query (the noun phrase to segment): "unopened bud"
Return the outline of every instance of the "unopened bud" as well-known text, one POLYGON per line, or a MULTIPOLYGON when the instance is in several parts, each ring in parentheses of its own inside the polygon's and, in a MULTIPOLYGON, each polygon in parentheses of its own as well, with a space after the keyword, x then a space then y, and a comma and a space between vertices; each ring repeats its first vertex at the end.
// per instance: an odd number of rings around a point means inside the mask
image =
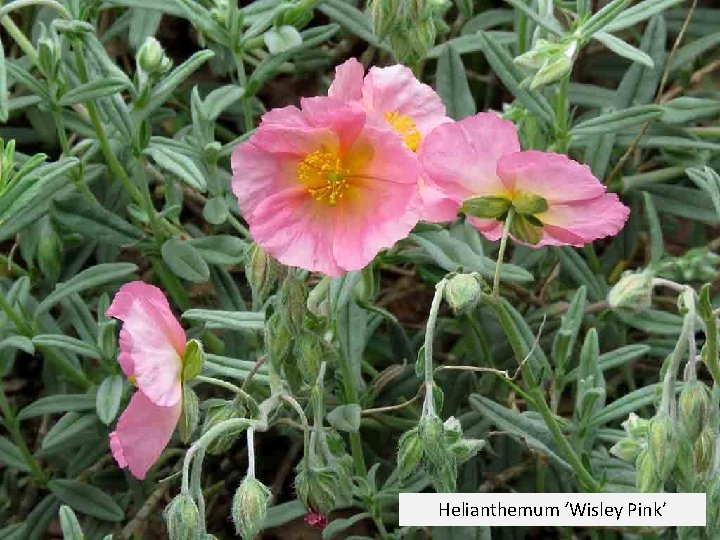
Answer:
POLYGON ((253 295, 258 301, 262 301, 270 288, 275 281, 278 273, 277 264, 272 257, 265 252, 258 244, 251 244, 246 253, 245 261, 245 266, 246 278, 251 288, 253 295))
POLYGON ((458 464, 461 464, 469 460, 485 447, 486 443, 484 440, 478 439, 461 439, 449 447, 449 451, 454 455, 458 464))
POLYGON ((481 298, 482 294, 482 285, 481 278, 476 274, 458 274, 449 279, 444 291, 446 300, 456 314, 472 310, 477 305, 481 298))
POLYGON ((546 85, 556 81, 566 74, 570 72, 573 66, 573 60, 564 55, 560 55, 552 61, 546 64, 537 71, 530 84, 530 89, 537 89, 538 87, 546 85))
POLYGON ((686 382, 684 387, 680 394, 678 401, 678 415, 680 423, 692 442, 696 439, 705 425, 709 414, 711 404, 709 392, 705 384, 696 380, 686 382))
POLYGON ((199 402, 196 394, 188 385, 183 384, 182 395, 182 409, 180 419, 178 423, 178 429, 181 441, 186 444, 189 442, 194 432, 197 428, 199 421, 199 402))
POLYGON ((717 437, 716 433, 711 429, 707 427, 701 431, 699 436, 695 441, 693 449, 693 458, 694 468, 696 472, 701 474, 709 472, 714 462, 715 454, 715 441, 717 437))
POLYGON ((194 501, 189 495, 182 494, 175 497, 165 509, 165 518, 168 531, 169 540, 196 540, 201 531, 199 511, 194 501))
POLYGON ((336 501, 342 494, 338 491, 338 483, 337 472, 330 468, 326 467, 320 467, 306 466, 303 461, 299 467, 299 471, 296 477, 295 487, 297 496, 309 510, 313 510, 322 514, 327 514, 334 509, 336 501))
POLYGON ((637 459, 638 455, 642 449, 641 443, 638 440, 630 438, 625 438, 616 443, 610 450, 610 453, 618 457, 619 458, 629 462, 633 462, 637 459))
POLYGON ((625 431, 633 438, 645 438, 647 435, 647 430, 649 421, 638 416, 634 413, 630 413, 627 420, 626 420, 621 424, 625 431))
POLYGON ((639 311, 646 309, 652 306, 653 273, 646 270, 641 272, 628 272, 624 273, 620 280, 613 286, 608 295, 607 300, 611 308, 627 308, 639 311))
POLYGON ((279 297, 279 311, 283 321, 292 335, 296 335, 303 327, 306 312, 307 288, 301 280, 293 276, 288 276, 283 283, 279 297))
POLYGON ((146 38, 145 42, 141 46, 137 54, 137 65, 142 71, 149 75, 161 74, 169 70, 172 65, 172 61, 165 55, 165 52, 158 40, 151 36, 146 38))
POLYGON ((648 425, 648 450, 650 456, 654 462, 656 473, 663 482, 666 480, 674 467, 679 449, 677 429, 677 425, 669 415, 665 414, 661 414, 651 419, 648 425))
POLYGON ((655 469, 652 458, 647 450, 643 450, 638 457, 636 464, 636 485, 639 492, 646 493, 652 493, 660 491, 662 489, 663 483, 655 472, 655 469))
POLYGON ((316 380, 324 355, 323 351, 324 347, 322 338, 313 332, 304 329, 296 338, 295 344, 297 365, 306 382, 312 382, 316 380))
POLYGON ((424 452, 432 462, 441 460, 445 453, 445 449, 444 428, 442 420, 435 414, 430 414, 422 417, 418 425, 418 433, 419 437, 422 442, 424 452))
POLYGON ((397 455, 398 467, 398 471, 403 478, 407 477, 417 471, 417 468, 421 461, 423 456, 423 450, 422 443, 419 437, 417 429, 412 429, 402 435, 399 441, 398 456, 397 455))
POLYGON ((453 444, 460 441, 463 433, 461 423, 456 417, 452 416, 444 421, 443 426, 445 440, 447 444, 453 444))
POLYGON ((263 484, 254 477, 245 477, 237 489, 233 498, 232 511, 232 518, 234 522, 237 533, 244 540, 253 540, 261 530, 272 496, 270 490, 263 484))
MULTIPOLYGON (((205 415, 205 419, 202 431, 205 433, 215 426, 225 421, 235 418, 243 417, 246 412, 245 408, 237 399, 232 401, 225 401, 209 408, 205 415)), ((211 454, 216 455, 224 453, 229 449, 238 436, 238 433, 226 432, 215 438, 208 446, 207 451, 211 454)))
POLYGON ((277 371, 280 372, 283 364, 288 355, 291 346, 292 336, 288 328, 280 314, 276 312, 268 319, 265 329, 265 339, 270 361, 277 371))

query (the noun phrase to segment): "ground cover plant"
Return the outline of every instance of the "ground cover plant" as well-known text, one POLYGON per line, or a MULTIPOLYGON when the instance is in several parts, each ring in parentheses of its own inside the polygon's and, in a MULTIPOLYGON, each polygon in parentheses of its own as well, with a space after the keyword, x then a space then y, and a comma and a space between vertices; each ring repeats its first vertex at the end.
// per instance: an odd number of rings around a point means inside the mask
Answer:
POLYGON ((718 355, 720 236, 720 9, 713 0, 374 0, 368 3, 349 0, 11 0, 0 7, 0 539, 425 538, 717 538, 720 533, 720 362, 718 355), (707 492, 708 527, 628 529, 398 527, 398 492, 633 492, 707 492))

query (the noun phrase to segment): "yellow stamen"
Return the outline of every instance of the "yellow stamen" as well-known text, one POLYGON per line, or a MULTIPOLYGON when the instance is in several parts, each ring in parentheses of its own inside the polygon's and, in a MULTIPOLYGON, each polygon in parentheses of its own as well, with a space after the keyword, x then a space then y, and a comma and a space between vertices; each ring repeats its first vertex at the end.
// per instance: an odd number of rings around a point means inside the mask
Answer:
POLYGON ((326 200, 328 205, 335 206, 340 198, 344 195, 350 185, 347 179, 348 170, 344 168, 341 157, 335 152, 324 149, 319 149, 307 155, 300 163, 298 167, 298 180, 307 187, 310 194, 315 200, 321 201, 326 200))
POLYGON ((407 147, 414 151, 416 151, 421 141, 421 135, 417 128, 415 123, 411 117, 407 115, 403 115, 396 111, 392 112, 386 112, 385 117, 388 122, 393 128, 397 132, 401 135, 407 147))

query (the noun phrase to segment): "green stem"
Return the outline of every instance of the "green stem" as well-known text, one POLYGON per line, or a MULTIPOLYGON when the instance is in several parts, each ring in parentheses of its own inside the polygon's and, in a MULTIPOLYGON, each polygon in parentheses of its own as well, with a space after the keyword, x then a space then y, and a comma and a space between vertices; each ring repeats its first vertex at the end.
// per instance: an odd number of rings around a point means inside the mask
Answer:
POLYGON ((525 361, 525 349, 521 336, 511 321, 502 300, 494 297, 488 300, 489 305, 495 310, 519 364, 523 378, 529 390, 529 394, 535 407, 542 417, 559 449, 575 473, 582 488, 590 492, 601 492, 601 487, 587 470, 560 427, 559 423, 547 404, 543 389, 535 378, 529 362, 525 361))
MULTIPOLYGON (((357 404, 359 400, 355 386, 352 370, 350 363, 345 354, 341 352, 339 356, 339 361, 346 404, 357 404)), ((358 432, 351 432, 349 435, 352 455, 356 474, 364 477, 367 472, 360 436, 358 432)))
MULTIPOLYGON (((98 113, 97 109, 92 101, 87 101, 85 105, 103 154, 111 171, 121 182, 135 203, 143 205, 142 195, 139 190, 134 184, 120 163, 111 147, 98 113)), ((82 49, 82 44, 79 39, 74 39, 74 45, 75 55, 81 82, 85 83, 89 82, 89 76, 82 49)))
POLYGON ((511 225, 514 214, 513 208, 511 207, 508 212, 507 216, 505 220, 502 235, 499 249, 497 257, 496 268, 493 283, 493 287, 492 294, 496 299, 499 295, 500 275, 503 262, 511 225))
POLYGON ((0 383, 0 409, 5 419, 5 425, 13 441, 19 449, 33 477, 39 485, 44 486, 46 481, 45 475, 36 459, 28 448, 20 431, 18 422, 7 400, 2 383, 0 383))
MULTIPOLYGON (((250 99, 244 96, 241 99, 241 106, 243 114, 245 131, 248 132, 254 128, 251 106, 250 105, 250 99)), ((244 62, 242 58, 242 51, 235 52, 236 67, 238 76, 238 81, 241 87, 245 88, 247 85, 247 77, 244 62)))
POLYGON ((23 51, 30 59, 34 65, 37 65, 39 61, 39 56, 36 50, 30 41, 25 36, 22 31, 18 28, 9 16, 5 15, 0 17, 0 23, 23 51))
POLYGON ((235 385, 226 381, 206 376, 198 375, 193 379, 200 383, 205 383, 214 385, 231 391, 237 394, 245 393, 245 392, 235 385))
POLYGON ((425 332, 423 349, 424 351, 425 395, 422 416, 431 415, 435 414, 433 394, 434 383, 433 372, 433 354, 434 334, 439 310, 443 296, 447 279, 445 277, 437 283, 431 305, 425 332))

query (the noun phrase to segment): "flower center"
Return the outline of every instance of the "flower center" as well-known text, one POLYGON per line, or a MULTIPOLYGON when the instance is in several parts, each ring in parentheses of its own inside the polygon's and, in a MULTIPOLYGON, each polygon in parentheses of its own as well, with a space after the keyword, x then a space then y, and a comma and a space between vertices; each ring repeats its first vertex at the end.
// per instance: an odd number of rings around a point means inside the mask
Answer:
POLYGON ((411 117, 407 115, 403 115, 396 111, 392 112, 386 112, 385 117, 387 121, 397 133, 399 133, 407 147, 414 151, 416 151, 421 141, 421 135, 417 128, 415 123, 411 117))
POLYGON ((345 193, 349 187, 347 176, 349 172, 343 165, 342 160, 338 153, 324 149, 319 149, 307 155, 300 163, 298 167, 298 178, 301 183, 306 186, 311 196, 318 201, 324 201, 331 206, 335 206, 345 193))

